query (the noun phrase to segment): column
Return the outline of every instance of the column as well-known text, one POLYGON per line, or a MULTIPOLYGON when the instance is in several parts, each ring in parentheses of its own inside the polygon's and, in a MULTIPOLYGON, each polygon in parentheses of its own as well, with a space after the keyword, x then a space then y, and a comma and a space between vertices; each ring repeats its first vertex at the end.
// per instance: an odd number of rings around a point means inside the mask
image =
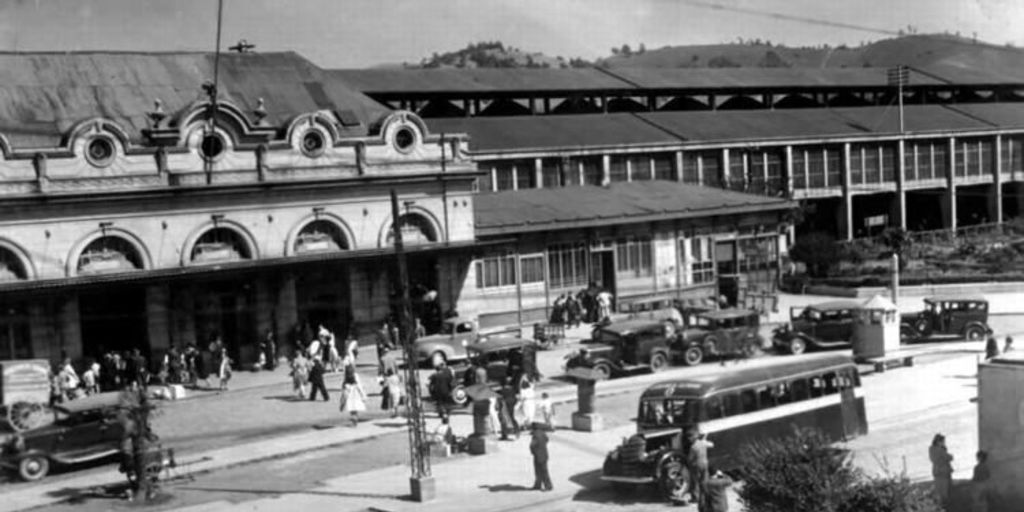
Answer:
POLYGON ((198 340, 195 325, 195 289, 190 285, 185 285, 171 291, 172 300, 175 305, 173 315, 175 323, 174 325, 175 339, 179 340, 185 344, 194 343, 201 347, 203 340, 198 340))
POLYGON ((851 170, 850 165, 850 143, 845 143, 843 149, 844 153, 843 164, 843 171, 841 179, 842 183, 842 197, 839 207, 839 238, 843 240, 852 240, 854 232, 853 229, 853 197, 851 192, 850 181, 851 170))
POLYGON ((905 152, 906 148, 904 139, 899 139, 898 146, 896 172, 896 193, 893 202, 890 206, 890 217, 895 218, 895 222, 890 221, 890 225, 898 226, 900 229, 907 230, 906 200, 905 179, 905 152))
POLYGON ((684 164, 683 151, 681 150, 675 152, 675 166, 674 170, 675 176, 675 180, 678 182, 684 182, 683 167, 684 164))
POLYGON ((956 161, 956 143, 955 138, 950 137, 948 141, 948 153, 947 157, 948 161, 948 170, 946 178, 947 187, 942 199, 940 207, 943 223, 943 228, 955 231, 957 227, 956 180, 955 182, 956 171, 955 167, 956 161))
POLYGON ((728 190, 730 189, 731 178, 730 159, 730 152, 728 148, 724 148, 722 151, 722 158, 720 176, 720 188, 728 190))
POLYGON ((1000 224, 1003 222, 1003 195, 1002 188, 1003 179, 1002 172, 1003 168, 1002 155, 1002 136, 998 134, 995 138, 993 159, 994 163, 994 178, 987 204, 989 212, 988 216, 989 222, 994 222, 1000 224))
POLYGON ((61 298, 58 307, 58 319, 57 323, 59 334, 59 347, 55 355, 60 356, 60 352, 64 351, 68 357, 75 361, 83 356, 83 349, 81 335, 81 328, 79 312, 79 304, 77 295, 70 295, 61 298))
POLYGON ((28 307, 30 336, 31 340, 32 357, 48 359, 54 362, 59 356, 59 350, 54 342, 58 337, 53 327, 51 309, 51 305, 47 299, 38 298, 29 303, 28 307))
POLYGON ((792 166, 793 158, 792 159, 793 151, 792 145, 785 146, 784 179, 783 189, 787 198, 794 198, 793 177, 793 164, 792 166))
MULTIPOLYGON (((299 321, 298 314, 295 276, 290 273, 284 273, 281 278, 277 291, 276 307, 274 311, 278 330, 278 344, 279 350, 292 342, 290 334, 299 321)), ((289 354, 294 347, 289 347, 284 353, 289 354)))
POLYGON ((610 172, 610 155, 605 154, 601 156, 602 176, 601 185, 606 186, 611 183, 610 172))
POLYGON ((277 340, 281 340, 279 329, 275 329, 276 320, 275 307, 275 298, 269 281, 270 277, 266 275, 258 277, 254 284, 254 297, 256 313, 256 335, 261 342, 265 338, 265 333, 269 330, 273 331, 277 340))
POLYGON ((146 287, 145 294, 146 306, 147 336, 150 350, 152 354, 161 354, 171 346, 170 300, 169 284, 151 284, 146 287))
POLYGON ((543 177, 543 160, 540 158, 535 158, 535 188, 544 188, 543 177))

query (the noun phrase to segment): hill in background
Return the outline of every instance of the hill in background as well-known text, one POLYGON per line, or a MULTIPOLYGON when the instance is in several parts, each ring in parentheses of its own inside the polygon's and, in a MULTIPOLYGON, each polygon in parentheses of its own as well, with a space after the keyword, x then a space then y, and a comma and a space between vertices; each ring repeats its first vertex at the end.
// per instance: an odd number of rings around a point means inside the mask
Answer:
POLYGON ((778 67, 825 68, 860 67, 889 67, 901 64, 936 70, 979 70, 1002 75, 1024 74, 1024 51, 951 35, 908 35, 879 41, 856 47, 786 47, 757 40, 713 45, 674 46, 648 50, 642 44, 635 50, 626 45, 611 50, 612 55, 590 62, 575 58, 551 57, 539 52, 527 52, 495 42, 484 42, 470 45, 463 49, 441 54, 435 53, 418 64, 405 67, 426 68, 451 67, 559 68, 596 66, 611 68, 627 67, 666 68, 778 67))

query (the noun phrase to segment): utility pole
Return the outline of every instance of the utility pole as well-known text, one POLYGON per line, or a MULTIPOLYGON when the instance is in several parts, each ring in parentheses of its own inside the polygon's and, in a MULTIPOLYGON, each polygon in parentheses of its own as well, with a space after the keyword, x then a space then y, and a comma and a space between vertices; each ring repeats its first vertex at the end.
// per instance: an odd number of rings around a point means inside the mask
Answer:
POLYGON ((395 251, 397 278, 394 284, 399 297, 398 318, 399 335, 404 355, 406 384, 407 408, 407 419, 411 470, 410 485, 412 500, 419 502, 432 501, 435 496, 435 484, 431 471, 418 374, 418 361, 414 346, 414 329, 412 329, 411 306, 408 283, 408 272, 401 231, 401 218, 397 193, 393 188, 390 192, 392 215, 393 243, 395 251))
POLYGON ((889 85, 897 87, 898 108, 899 122, 899 131, 902 135, 904 129, 903 87, 909 83, 909 67, 905 65, 901 65, 888 69, 887 76, 889 85))

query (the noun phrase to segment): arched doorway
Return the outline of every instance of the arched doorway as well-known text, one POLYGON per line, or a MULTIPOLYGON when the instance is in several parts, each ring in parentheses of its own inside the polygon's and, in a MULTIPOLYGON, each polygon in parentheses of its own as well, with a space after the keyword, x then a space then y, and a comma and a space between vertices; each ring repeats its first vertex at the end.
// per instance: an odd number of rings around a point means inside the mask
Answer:
MULTIPOLYGON (((129 352, 137 347, 144 355, 149 353, 145 289, 140 286, 110 284, 98 290, 83 292, 78 298, 82 345, 84 354, 98 359, 107 351, 129 352)), ((89 242, 79 254, 74 266, 74 273, 79 276, 87 276, 138 271, 145 268, 144 260, 140 251, 132 242, 121 236, 107 234, 89 242)))
MULTIPOLYGON (((349 334, 352 318, 347 265, 338 263, 324 263, 304 270, 296 276, 296 302, 300 323, 306 322, 315 334, 320 324, 335 333, 339 344, 349 334)), ((341 226, 333 220, 319 219, 308 223, 297 234, 293 247, 295 254, 344 251, 351 248, 348 240, 341 226)))
MULTIPOLYGON (((0 301, 0 360, 24 359, 33 358, 30 334, 29 316, 25 305, 18 301, 0 301)), ((19 281, 28 279, 28 272, 25 265, 13 250, 0 246, 0 284, 19 281)))
POLYGON ((242 235, 233 229, 222 227, 209 229, 199 237, 191 249, 189 261, 195 264, 244 260, 252 259, 253 252, 242 235))
MULTIPOLYGON (((414 317, 421 320, 428 333, 433 333, 440 329, 442 310, 438 296, 438 261, 436 256, 429 252, 410 254, 407 259, 410 292, 414 317)), ((411 246, 437 242, 439 238, 433 223, 423 215, 415 213, 409 213, 399 217, 399 224, 404 245, 411 246)), ((386 242, 389 247, 393 245, 393 227, 388 230, 386 242)))
MULTIPOLYGON (((214 280, 197 280, 186 293, 192 293, 193 297, 196 342, 202 347, 208 347, 217 339, 237 364, 248 364, 254 360, 257 336, 255 319, 256 303, 256 290, 251 276, 224 272, 225 277, 214 280)), ((208 230, 198 237, 188 253, 188 262, 194 265, 219 264, 253 259, 256 251, 250 245, 246 236, 234 228, 221 225, 208 230)))

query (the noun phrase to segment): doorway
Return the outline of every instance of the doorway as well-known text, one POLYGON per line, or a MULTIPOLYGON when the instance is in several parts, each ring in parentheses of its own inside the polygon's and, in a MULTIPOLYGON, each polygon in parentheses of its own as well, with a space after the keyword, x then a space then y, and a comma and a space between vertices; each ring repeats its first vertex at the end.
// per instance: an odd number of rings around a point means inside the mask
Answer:
POLYGON ((109 351, 125 352, 137 348, 147 357, 150 353, 146 308, 146 298, 143 288, 117 288, 99 292, 79 294, 78 299, 83 355, 99 359, 105 353, 109 351))
POLYGON ((315 269, 304 273, 296 280, 297 308, 300 322, 307 321, 315 336, 320 324, 334 333, 337 340, 343 340, 348 336, 351 325, 351 315, 347 269, 340 266, 332 266, 315 269))
POLYGON ((614 251, 608 250, 590 252, 590 256, 591 262, 590 275, 591 279, 598 287, 611 293, 614 297, 617 295, 616 288, 614 251))
POLYGON ((196 299, 195 321, 197 338, 204 347, 219 337, 229 356, 237 362, 247 364, 255 360, 255 343, 257 339, 254 318, 254 304, 251 285, 233 282, 215 282, 196 290, 196 299))

